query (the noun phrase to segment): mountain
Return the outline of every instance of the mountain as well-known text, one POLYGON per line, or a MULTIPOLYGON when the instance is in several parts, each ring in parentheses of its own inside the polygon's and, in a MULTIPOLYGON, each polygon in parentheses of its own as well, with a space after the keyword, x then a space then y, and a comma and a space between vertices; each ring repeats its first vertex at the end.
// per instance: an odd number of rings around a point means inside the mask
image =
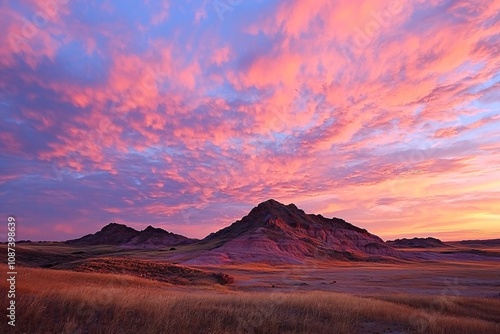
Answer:
POLYGON ((285 205, 274 200, 270 199, 253 208, 248 215, 229 226, 211 234, 198 243, 206 246, 206 250, 186 262, 188 264, 209 264, 255 262, 280 263, 302 263, 310 259, 374 260, 380 259, 384 257, 399 257, 399 252, 387 245, 381 238, 338 218, 326 218, 320 215, 307 214, 293 204, 285 205))
POLYGON ((84 245, 99 245, 103 244, 108 245, 118 245, 126 247, 141 248, 147 248, 169 246, 191 243, 196 240, 187 237, 169 232, 159 228, 153 228, 152 226, 148 226, 145 230, 139 231, 122 224, 110 223, 94 234, 90 234, 78 239, 65 241, 69 244, 84 245))
POLYGON ((420 238, 416 237, 412 239, 403 238, 391 241, 387 241, 387 244, 397 248, 431 248, 444 247, 447 245, 438 239, 430 237, 424 238, 420 238))
POLYGON ((98 245, 102 244, 115 245, 120 245, 126 243, 139 234, 137 230, 122 224, 110 223, 94 234, 86 235, 78 239, 70 240, 65 242, 71 244, 92 245, 98 245))

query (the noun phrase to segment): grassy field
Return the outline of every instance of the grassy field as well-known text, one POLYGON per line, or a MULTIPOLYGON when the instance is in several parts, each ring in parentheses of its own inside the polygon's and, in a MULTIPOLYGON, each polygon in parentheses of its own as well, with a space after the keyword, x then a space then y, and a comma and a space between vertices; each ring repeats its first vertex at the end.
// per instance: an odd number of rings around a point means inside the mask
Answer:
MULTIPOLYGON (((446 296, 427 297, 412 295, 356 296, 342 293, 305 291, 268 293, 235 291, 226 286, 181 287, 135 277, 109 274, 83 273, 45 269, 18 268, 17 285, 17 321, 16 332, 8 327, 5 320, 0 324, 0 332, 5 333, 216 333, 486 333, 500 333, 500 299, 470 298, 446 296)), ((1 305, 7 305, 7 284, 4 279, 0 286, 1 305)), ((6 271, 5 266, 0 266, 0 270, 6 271)))

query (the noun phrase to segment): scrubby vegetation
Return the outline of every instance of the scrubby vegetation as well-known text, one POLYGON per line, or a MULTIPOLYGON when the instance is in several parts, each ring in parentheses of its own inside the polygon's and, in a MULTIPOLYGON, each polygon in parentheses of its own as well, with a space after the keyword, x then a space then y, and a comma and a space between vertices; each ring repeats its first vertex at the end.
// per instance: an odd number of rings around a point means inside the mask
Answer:
POLYGON ((99 257, 70 262, 52 267, 55 269, 67 269, 75 271, 96 273, 119 274, 140 277, 178 285, 202 285, 219 284, 226 285, 234 282, 234 278, 224 273, 215 273, 175 264, 170 263, 163 261, 152 261, 121 257, 99 257))

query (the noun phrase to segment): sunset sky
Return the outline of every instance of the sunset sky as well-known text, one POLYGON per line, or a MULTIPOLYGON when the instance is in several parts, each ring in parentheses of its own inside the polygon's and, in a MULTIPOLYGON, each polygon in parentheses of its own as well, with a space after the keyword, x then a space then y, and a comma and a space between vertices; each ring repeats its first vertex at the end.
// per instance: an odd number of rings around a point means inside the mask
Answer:
POLYGON ((500 238, 500 1, 382 0, 306 0, 266 1, 262 0, 132 1, 5 0, 1 2, 0 39, 0 208, 5 220, 10 213, 18 219, 18 238, 36 240, 64 240, 95 232, 112 220, 143 230, 148 224, 198 239, 239 219, 258 203, 271 198, 287 204, 292 202, 307 212, 340 217, 387 240, 400 237, 432 236, 447 240, 500 238))

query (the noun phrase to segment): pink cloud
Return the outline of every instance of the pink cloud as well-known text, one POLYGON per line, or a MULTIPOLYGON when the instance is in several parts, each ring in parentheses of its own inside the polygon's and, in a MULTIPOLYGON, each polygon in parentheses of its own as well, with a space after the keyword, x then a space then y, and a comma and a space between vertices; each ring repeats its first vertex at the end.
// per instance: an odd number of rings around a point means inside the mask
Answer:
MULTIPOLYGON (((5 125, 0 133, 5 156, 36 164, 45 183, 55 168, 56 178, 71 181, 57 186, 61 201, 67 201, 81 210, 76 189, 86 189, 82 202, 100 194, 105 198, 92 204, 101 208, 95 219, 114 217, 139 225, 138 211, 150 219, 193 234, 197 223, 204 232, 222 225, 214 212, 188 224, 181 217, 185 210, 240 205, 246 209, 269 196, 301 205, 320 213, 345 215, 345 219, 387 235, 403 235, 405 230, 449 235, 452 229, 475 230, 482 236, 493 230, 489 218, 497 212, 483 195, 494 191, 491 179, 499 175, 494 167, 499 161, 496 142, 498 86, 495 81, 500 69, 495 44, 499 29, 494 23, 499 9, 498 1, 469 2, 419 1, 291 1, 268 6, 266 15, 251 16, 241 8, 235 8, 222 23, 208 8, 180 8, 170 1, 160 6, 148 1, 142 15, 132 15, 116 3, 100 3, 98 13, 76 15, 73 5, 61 6, 43 28, 16 49, 8 42, 8 36, 23 34, 25 19, 42 8, 43 2, 30 2, 25 12, 3 5, 6 18, 0 25, 6 33, 0 38, 7 47, 0 51, 1 71, 10 81, 0 83, 5 90, 5 125), (423 223, 433 219, 432 212, 437 200, 444 202, 436 216, 436 229, 423 223), (452 216, 455 211, 467 216, 470 222, 452 216), (184 22, 173 20, 186 9, 184 22), (487 225, 483 228, 471 222, 475 218, 487 225), (94 183, 107 185, 96 192, 94 183), (459 209, 457 203, 467 204, 467 209, 459 209), (473 198, 466 198, 465 188, 473 198)), ((66 235, 81 231, 57 219, 53 231, 66 235)), ((10 174, 5 179, 14 190, 24 178, 21 171, 17 178, 10 174)), ((40 195, 33 194, 32 202, 41 203, 40 195)), ((242 208, 230 217, 246 214, 242 208)))

